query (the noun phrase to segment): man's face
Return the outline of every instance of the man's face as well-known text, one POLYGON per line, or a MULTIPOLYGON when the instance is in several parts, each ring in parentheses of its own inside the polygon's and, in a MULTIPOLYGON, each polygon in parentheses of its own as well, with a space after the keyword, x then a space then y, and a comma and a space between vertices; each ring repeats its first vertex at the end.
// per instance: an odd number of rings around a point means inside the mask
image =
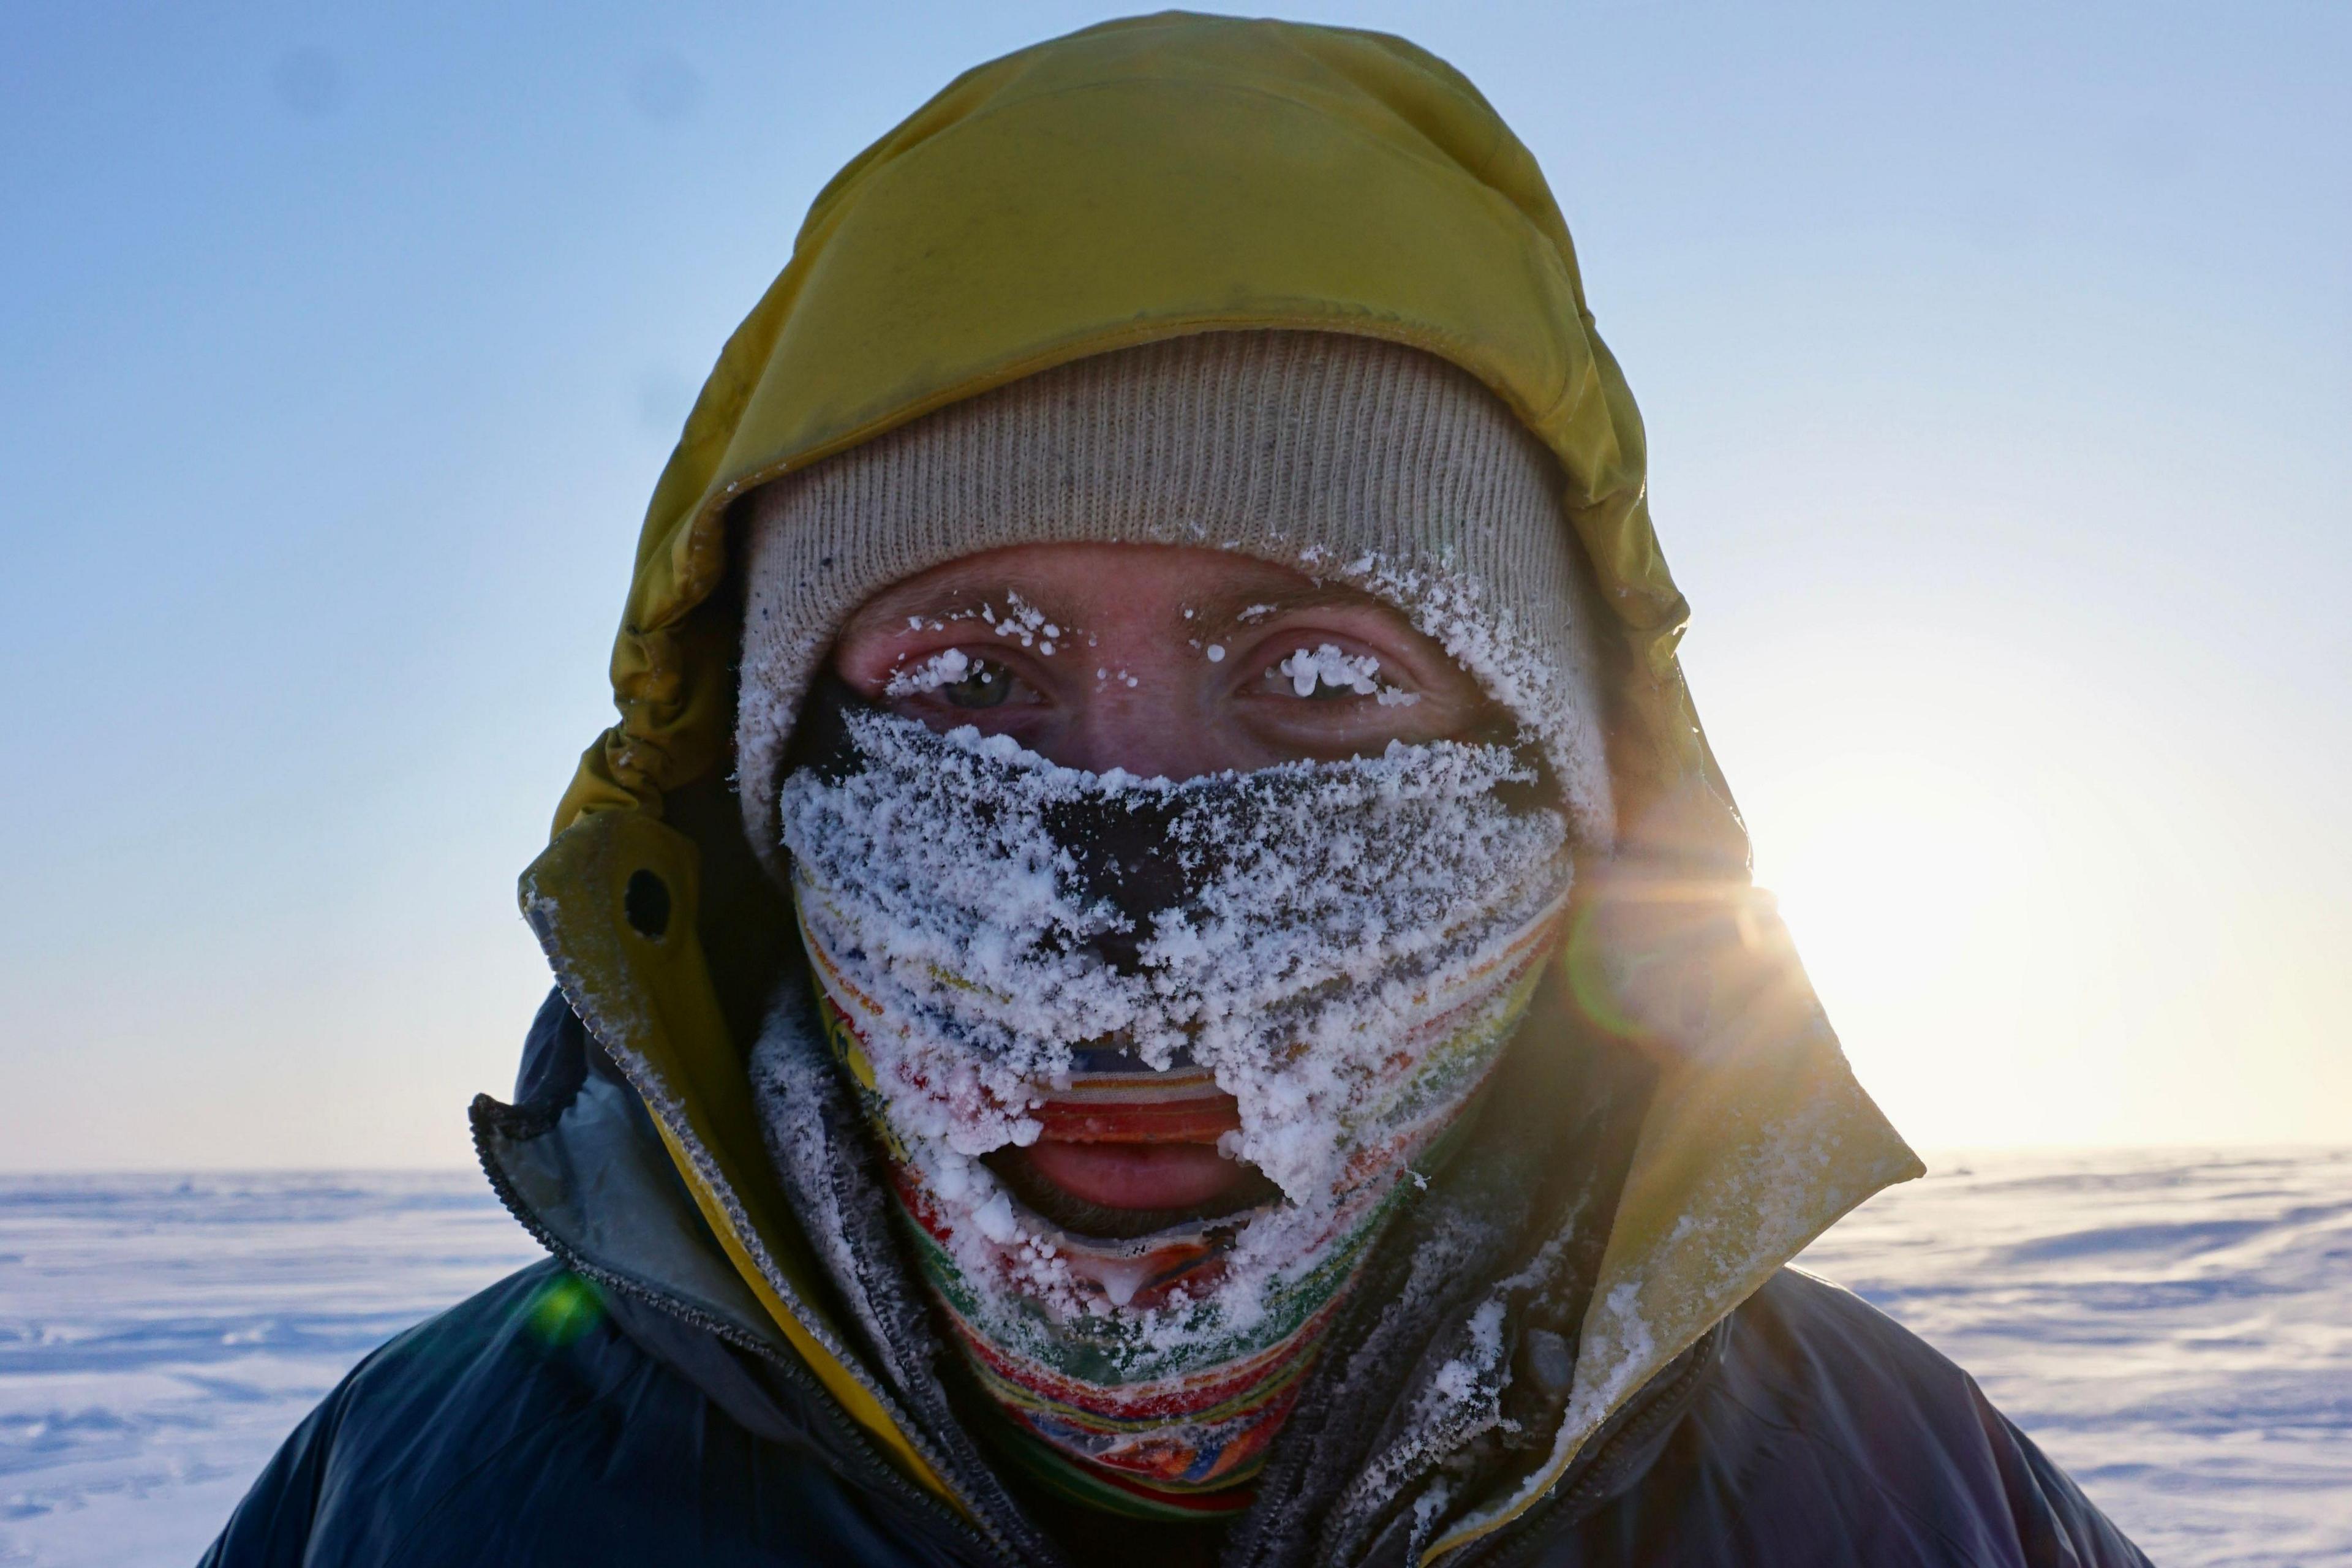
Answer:
MULTIPOLYGON (((1062 766, 1181 779, 1292 761, 1379 754, 1391 740, 1414 742, 1468 736, 1496 717, 1476 684, 1440 647, 1380 600, 1276 565, 1214 550, 1141 545, 1060 544, 1012 547, 950 563, 884 590, 851 617, 835 645, 835 672, 863 697, 942 731, 966 724, 1005 735, 1062 766)), ((1178 1211, 1227 1202, 1255 1173, 1202 1142, 1060 1142, 1049 1138, 1008 1154, 1034 1194, 1038 1183, 1081 1205, 1110 1210, 1178 1211)))
POLYGON ((1179 779, 1293 761, 1378 754, 1391 739, 1412 742, 1465 736, 1494 718, 1477 685, 1440 647, 1379 599, 1274 564, 1214 550, 1146 545, 1051 544, 1013 547, 956 560, 882 591, 851 617, 835 646, 835 671, 859 694, 940 731, 965 724, 1003 735, 1064 766, 1179 779))

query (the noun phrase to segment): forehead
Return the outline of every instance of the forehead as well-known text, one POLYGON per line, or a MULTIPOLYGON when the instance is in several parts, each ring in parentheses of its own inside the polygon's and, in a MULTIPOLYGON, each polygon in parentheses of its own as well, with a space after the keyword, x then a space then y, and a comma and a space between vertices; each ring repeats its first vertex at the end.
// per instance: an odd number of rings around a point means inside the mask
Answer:
POLYGON ((1406 616, 1384 601, 1351 587, 1311 576, 1297 569, 1228 551, 1166 545, 1070 543, 1014 546, 960 558, 889 585, 854 612, 845 631, 902 626, 912 617, 935 618, 1005 612, 1013 599, 1053 620, 1078 626, 1111 618, 1170 616, 1203 626, 1241 624, 1306 608, 1350 608, 1407 626, 1406 616))

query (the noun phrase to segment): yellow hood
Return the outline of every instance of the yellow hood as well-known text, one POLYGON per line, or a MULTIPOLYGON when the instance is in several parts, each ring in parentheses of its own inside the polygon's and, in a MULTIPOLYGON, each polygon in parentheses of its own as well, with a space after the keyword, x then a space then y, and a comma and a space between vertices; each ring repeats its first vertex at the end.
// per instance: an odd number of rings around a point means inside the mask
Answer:
POLYGON ((1745 893, 1746 835, 1707 750, 1675 656, 1687 608, 1668 574, 1646 510, 1643 428, 1622 375, 1593 329, 1566 227, 1532 157, 1459 74, 1402 40, 1364 32, 1171 14, 1097 26, 972 69, 846 167, 817 198, 785 269, 727 344, 656 488, 611 668, 621 720, 588 750, 556 816, 554 843, 523 877, 523 901, 575 1008, 638 1087, 718 1237, 801 1352, 859 1421, 919 1479, 961 1500, 821 1305, 827 1292, 765 1162, 736 1035, 704 942, 720 940, 700 890, 719 830, 677 826, 683 793, 725 776, 732 730, 738 595, 725 591, 729 503, 756 486, 940 406, 1061 363, 1153 339, 1217 329, 1309 329, 1371 335, 1435 353, 1479 376, 1552 449, 1567 478, 1562 521, 1584 545, 1616 625, 1618 691, 1612 759, 1630 864, 1646 865, 1633 914, 1591 913, 1565 959, 1591 1017, 1654 1037, 1666 1064, 1639 1139, 1588 1320, 1566 1423, 1544 1473, 1460 1522, 1430 1549, 1432 1558, 1492 1530, 1530 1501, 1620 1404, 1850 1206, 1920 1167, 1857 1086, 1764 904, 1745 893))

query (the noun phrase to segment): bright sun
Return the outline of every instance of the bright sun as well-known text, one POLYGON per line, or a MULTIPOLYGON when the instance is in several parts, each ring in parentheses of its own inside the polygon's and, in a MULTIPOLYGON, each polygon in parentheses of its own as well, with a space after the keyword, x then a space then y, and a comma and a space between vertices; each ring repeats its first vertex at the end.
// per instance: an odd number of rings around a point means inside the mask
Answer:
POLYGON ((2086 910, 2050 845, 2043 818, 2020 795, 2003 794, 1991 780, 1915 752, 1831 755, 1771 778, 1748 805, 1757 847, 1759 883, 1775 894, 1817 989, 1862 1080, 1907 1133, 1931 1146, 2024 1137, 2040 1116, 2080 1137, 2085 1112, 2114 1088, 2113 1028, 2096 1017, 2100 989, 2084 938, 2113 924, 2110 912, 2086 910))
POLYGON ((2346 1077, 2341 1008, 2313 1000, 2344 994, 2342 875, 2330 869, 2328 847, 2250 814, 2223 770, 2243 763, 2117 687, 2103 649, 2035 647, 1989 628, 1963 636, 1932 615, 1828 626, 1748 625, 1725 638, 1740 657, 1699 663, 1714 740, 1752 835, 1758 884, 1778 896, 1794 941, 1860 1080, 1915 1145, 1927 1150, 2195 1136, 2220 1125, 2341 1138, 2346 1077))
POLYGON ((1831 1003, 1875 1012, 1888 1004, 1912 1004, 1933 994, 1979 951, 2006 902, 2012 910, 2034 868, 2024 852, 2032 835, 2031 818, 1978 781, 1913 755, 1844 756, 1776 781, 1772 798, 1757 803, 1758 881, 1776 894, 1818 985, 1831 1003))

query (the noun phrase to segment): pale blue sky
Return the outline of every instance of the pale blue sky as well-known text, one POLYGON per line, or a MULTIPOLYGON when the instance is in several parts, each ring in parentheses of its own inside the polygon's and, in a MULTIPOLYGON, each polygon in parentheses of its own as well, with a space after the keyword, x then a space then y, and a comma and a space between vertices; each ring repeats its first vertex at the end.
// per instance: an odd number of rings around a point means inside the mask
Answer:
MULTIPOLYGON (((1746 7, 1362 4, 1292 10, 1411 36, 1476 79, 1542 160, 1577 237, 1597 313, 1649 416, 1656 516, 1697 616, 1687 653, 1703 710, 1857 1068, 1914 1138, 1927 1143, 2351 1139, 2352 742, 2352 10, 2326 5, 1746 7)), ((1116 12, 1078 5, 182 6, 89 4, 0 11, 0 651, 10 677, 0 914, 0 1166, 378 1164, 464 1160, 466 1099, 503 1088, 546 976, 511 898, 575 756, 609 716, 603 670, 643 503, 702 372, 784 258, 803 208, 833 170, 968 64, 1116 12)))

